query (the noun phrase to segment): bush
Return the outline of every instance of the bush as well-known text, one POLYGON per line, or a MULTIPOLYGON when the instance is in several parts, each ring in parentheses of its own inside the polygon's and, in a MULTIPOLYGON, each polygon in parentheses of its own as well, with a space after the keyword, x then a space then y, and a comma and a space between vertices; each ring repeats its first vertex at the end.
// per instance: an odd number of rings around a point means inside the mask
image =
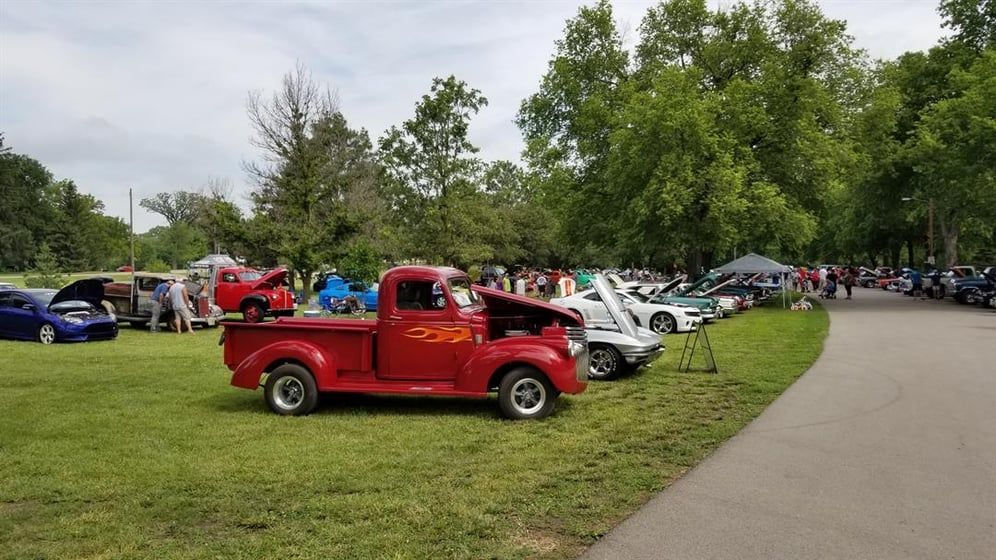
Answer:
POLYGON ((24 275, 25 285, 29 288, 51 288, 55 289, 63 287, 68 281, 68 277, 60 272, 57 260, 46 243, 42 243, 35 258, 35 266, 29 273, 24 275))
POLYGON ((169 264, 159 258, 148 261, 144 267, 146 271, 151 272, 157 272, 166 273, 171 272, 171 268, 169 264))

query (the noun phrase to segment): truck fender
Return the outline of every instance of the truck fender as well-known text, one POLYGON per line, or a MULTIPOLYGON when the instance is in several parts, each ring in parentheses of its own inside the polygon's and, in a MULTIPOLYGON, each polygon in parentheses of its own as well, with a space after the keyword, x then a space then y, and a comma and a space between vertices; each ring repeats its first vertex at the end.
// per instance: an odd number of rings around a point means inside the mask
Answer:
POLYGON ((536 344, 534 337, 529 341, 506 338, 478 347, 463 366, 461 378, 467 384, 466 389, 478 392, 487 392, 492 376, 496 373, 518 365, 525 365, 533 367, 545 374, 552 384, 561 392, 575 393, 577 384, 572 360, 563 353, 549 346, 536 344))
POLYGON ((319 388, 330 386, 336 377, 336 370, 333 357, 326 351, 315 345, 307 342, 285 340, 262 347, 243 359, 235 369, 232 376, 231 385, 249 389, 256 389, 259 385, 263 374, 277 364, 289 362, 298 363, 309 370, 314 377, 319 388))
POLYGON ((240 301, 239 305, 239 309, 242 309, 246 303, 251 301, 260 305, 264 311, 269 310, 270 305, 268 300, 265 296, 258 294, 250 294, 243 297, 240 301))

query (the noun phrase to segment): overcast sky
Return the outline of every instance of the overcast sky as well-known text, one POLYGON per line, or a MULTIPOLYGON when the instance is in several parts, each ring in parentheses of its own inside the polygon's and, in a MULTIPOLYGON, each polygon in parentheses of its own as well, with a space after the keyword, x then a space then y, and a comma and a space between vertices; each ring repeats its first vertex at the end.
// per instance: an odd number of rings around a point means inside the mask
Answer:
MULTIPOLYGON (((576 14, 580 1, 490 2, 253 2, 249 3, 187 2, 105 3, 2 0, 0 4, 0 128, 12 150, 38 158, 58 178, 72 178, 81 189, 103 199, 108 214, 128 218, 127 188, 135 187, 137 232, 163 222, 137 206, 137 200, 160 191, 197 188, 211 177, 231 179, 243 206, 247 185, 241 162, 254 158, 244 104, 249 90, 272 90, 298 59, 339 93, 342 110, 352 126, 367 128, 375 140, 386 128, 412 116, 415 101, 428 90, 432 77, 453 74, 481 90, 491 103, 472 122, 471 135, 485 159, 517 159, 523 144, 513 119, 521 99, 535 91, 566 20, 576 14)), ((892 58, 905 51, 929 49, 942 34, 935 0, 825 0, 820 3, 830 17, 846 20, 857 45, 876 58, 892 58)), ((653 2, 617 0, 613 3, 618 23, 632 46, 641 17, 653 2)))

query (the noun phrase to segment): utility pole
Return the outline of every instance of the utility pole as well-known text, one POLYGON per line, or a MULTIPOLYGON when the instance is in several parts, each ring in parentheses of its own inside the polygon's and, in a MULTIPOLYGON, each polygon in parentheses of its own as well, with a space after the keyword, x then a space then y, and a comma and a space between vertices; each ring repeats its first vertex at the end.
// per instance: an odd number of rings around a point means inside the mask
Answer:
POLYGON ((129 216, 130 238, 130 263, 131 273, 131 285, 134 286, 135 269, 134 248, 134 236, 133 213, 133 196, 132 189, 130 186, 129 191, 129 216))

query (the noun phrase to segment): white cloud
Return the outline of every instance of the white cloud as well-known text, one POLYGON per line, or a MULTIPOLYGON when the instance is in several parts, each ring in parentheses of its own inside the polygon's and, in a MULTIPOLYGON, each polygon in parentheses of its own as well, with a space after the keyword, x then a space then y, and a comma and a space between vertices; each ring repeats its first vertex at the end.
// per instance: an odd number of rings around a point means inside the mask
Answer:
MULTIPOLYGON (((472 124, 472 138, 487 159, 516 159, 521 149, 521 136, 512 121, 522 99, 535 90, 566 19, 576 14, 578 2, 432 2, 259 3, 241 4, 188 2, 154 3, 40 3, 8 0, 0 5, 0 127, 13 149, 36 157, 59 177, 73 178, 81 188, 104 200, 109 214, 127 217, 127 187, 135 187, 137 199, 159 191, 202 185, 210 176, 230 178, 245 191, 241 161, 254 157, 244 107, 248 90, 272 90, 298 59, 339 92, 343 110, 352 125, 366 127, 375 138, 389 126, 410 117, 417 99, 428 90, 432 77, 453 74, 481 90, 491 103, 472 124)), ((826 1, 820 2, 829 16, 846 20, 857 44, 877 58, 891 58, 905 51, 929 48, 942 33, 933 1, 826 1)), ((651 1, 616 1, 613 8, 631 44, 642 16, 651 1)), ((143 230, 161 221, 136 206, 136 229, 143 230)))

